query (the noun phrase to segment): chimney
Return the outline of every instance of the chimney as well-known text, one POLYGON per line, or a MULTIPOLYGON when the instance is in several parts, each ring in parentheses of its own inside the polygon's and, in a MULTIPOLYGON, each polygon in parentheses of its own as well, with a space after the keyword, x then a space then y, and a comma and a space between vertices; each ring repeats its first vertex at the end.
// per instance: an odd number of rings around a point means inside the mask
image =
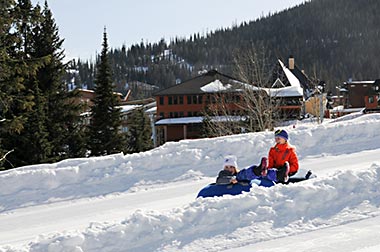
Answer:
POLYGON ((293 56, 291 56, 293 55, 289 56, 288 65, 290 70, 294 70, 295 66, 295 61, 293 56))

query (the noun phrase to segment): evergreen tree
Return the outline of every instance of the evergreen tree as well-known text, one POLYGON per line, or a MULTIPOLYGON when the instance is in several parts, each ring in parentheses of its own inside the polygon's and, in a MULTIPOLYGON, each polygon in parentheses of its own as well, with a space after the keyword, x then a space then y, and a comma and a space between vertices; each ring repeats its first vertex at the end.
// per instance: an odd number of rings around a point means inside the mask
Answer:
POLYGON ((18 137, 16 141, 19 150, 22 150, 22 153, 18 152, 14 154, 18 156, 17 166, 25 165, 42 163, 47 162, 52 150, 52 146, 48 139, 48 132, 45 125, 47 118, 46 119, 45 108, 46 102, 44 97, 42 96, 38 81, 36 79, 34 82, 33 96, 34 94, 34 105, 31 111, 25 114, 27 117, 27 122, 25 123, 25 127, 22 133, 18 137))
POLYGON ((37 75, 37 81, 41 90, 41 95, 46 98, 45 105, 47 119, 44 123, 48 132, 48 140, 52 146, 52 150, 50 155, 50 161, 56 161, 64 158, 84 156, 85 152, 83 137, 83 127, 79 124, 80 116, 80 105, 74 103, 74 98, 78 97, 78 92, 68 92, 67 87, 63 79, 66 70, 63 63, 64 55, 64 51, 62 48, 63 39, 59 38, 58 30, 51 12, 46 1, 42 13, 42 20, 35 30, 34 37, 34 50, 32 55, 37 58, 44 57, 49 57, 49 62, 39 69, 37 75))
POLYGON ((91 121, 89 127, 89 148, 92 156, 106 155, 123 151, 126 143, 124 134, 120 132, 121 128, 121 110, 118 106, 118 96, 113 92, 114 86, 112 82, 111 69, 108 57, 108 47, 106 30, 104 32, 102 50, 99 63, 97 67, 97 72, 95 84, 95 96, 91 110, 91 121))
POLYGON ((1 129, 1 137, 2 149, 6 151, 14 149, 14 153, 6 159, 10 161, 4 164, 5 169, 10 167, 31 164, 36 157, 45 156, 38 153, 34 156, 25 155, 32 144, 40 142, 40 146, 45 146, 45 139, 38 139, 38 137, 44 138, 45 134, 43 127, 39 127, 39 124, 34 122, 36 118, 35 109, 39 108, 43 99, 36 99, 35 95, 38 95, 39 91, 35 81, 36 71, 46 62, 47 58, 32 58, 31 54, 33 46, 32 39, 32 32, 39 20, 39 8, 33 8, 29 0, 21 0, 16 4, 11 0, 8 5, 2 1, 5 8, 1 8, 3 19, 1 23, 1 43, 3 43, 0 50, 1 63, 0 85, 2 106, 1 110, 3 121, 1 129), (30 134, 29 130, 36 130, 38 136, 33 139, 29 139, 30 134))
POLYGON ((134 110, 128 118, 128 131, 127 136, 128 148, 128 152, 131 153, 146 151, 153 148, 152 136, 152 132, 149 117, 145 113, 143 108, 139 108, 134 110))

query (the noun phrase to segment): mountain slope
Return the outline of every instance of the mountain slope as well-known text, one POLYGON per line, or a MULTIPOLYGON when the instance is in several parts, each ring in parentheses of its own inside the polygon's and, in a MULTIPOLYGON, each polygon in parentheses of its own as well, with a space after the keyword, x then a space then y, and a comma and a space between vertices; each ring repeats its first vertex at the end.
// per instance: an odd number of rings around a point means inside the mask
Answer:
MULTIPOLYGON (((372 80, 380 77, 380 62, 376 59, 380 52, 380 47, 378 42, 380 38, 380 22, 377 13, 380 8, 380 2, 375 0, 312 0, 296 7, 249 22, 244 23, 231 29, 221 29, 202 36, 197 32, 188 39, 177 38, 169 43, 162 40, 158 43, 134 45, 130 48, 114 49, 111 54, 114 65, 115 79, 117 83, 124 83, 128 81, 137 80, 157 85, 162 88, 174 85, 177 78, 184 80, 197 74, 197 70, 216 68, 227 74, 234 74, 233 58, 235 53, 244 52, 253 45, 263 44, 268 52, 270 62, 275 65, 277 58, 286 60, 289 55, 293 55, 299 67, 312 77, 316 77, 327 82, 330 91, 336 92, 335 86, 351 78, 361 80, 372 80)), ((86 77, 82 75, 82 81, 87 82, 86 77)))

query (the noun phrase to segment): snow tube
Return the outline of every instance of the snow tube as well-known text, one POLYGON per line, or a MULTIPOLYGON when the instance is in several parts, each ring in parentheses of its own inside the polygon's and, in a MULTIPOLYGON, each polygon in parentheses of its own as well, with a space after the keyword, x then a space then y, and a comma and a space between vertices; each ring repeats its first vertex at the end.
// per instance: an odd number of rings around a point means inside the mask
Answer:
POLYGON ((264 178, 259 178, 261 179, 256 179, 249 182, 246 182, 234 184, 215 184, 215 183, 208 185, 205 187, 198 193, 197 198, 200 197, 211 197, 227 195, 237 195, 242 193, 243 192, 249 192, 252 186, 252 184, 254 184, 265 187, 270 187, 275 185, 275 183, 274 182, 264 178))

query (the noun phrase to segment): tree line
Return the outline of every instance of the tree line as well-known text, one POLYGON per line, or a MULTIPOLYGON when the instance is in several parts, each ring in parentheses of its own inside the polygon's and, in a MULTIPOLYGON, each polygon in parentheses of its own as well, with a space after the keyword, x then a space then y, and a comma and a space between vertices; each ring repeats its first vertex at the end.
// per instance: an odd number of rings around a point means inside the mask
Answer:
MULTIPOLYGON (((325 81, 327 85, 327 91, 336 92, 336 86, 349 79, 364 80, 372 80, 380 77, 380 63, 377 58, 380 53, 380 47, 378 43, 380 35, 380 21, 377 15, 377 11, 380 7, 380 2, 375 0, 312 0, 281 12, 268 14, 253 21, 244 22, 231 28, 219 29, 206 34, 195 33, 188 38, 175 38, 168 41, 162 40, 156 43, 141 43, 133 45, 126 49, 126 45, 111 50, 111 60, 112 70, 116 73, 115 82, 119 87, 119 91, 123 91, 123 86, 126 82, 136 80, 156 85, 162 89, 197 75, 200 70, 208 70, 214 68, 226 74, 234 75, 234 52, 248 49, 257 44, 264 44, 273 56, 270 60, 273 65, 277 64, 277 57, 284 61, 292 54, 296 60, 296 64, 307 73, 310 77, 325 81)), ((80 82, 91 87, 94 62, 79 60, 75 64, 81 78, 80 82)))
MULTIPOLYGON (((97 70, 94 79, 96 97, 93 101, 95 105, 91 109, 90 125, 85 124, 81 115, 82 106, 78 99, 78 92, 68 90, 65 78, 69 66, 63 63, 64 56, 63 41, 58 34, 58 28, 46 1, 43 7, 39 5, 33 6, 29 0, 9 0, 0 2, 0 154, 0 169, 8 169, 26 165, 53 162, 68 158, 104 155, 120 152, 134 152, 144 150, 152 145, 138 147, 133 141, 142 139, 142 135, 136 136, 121 132, 121 113, 118 101, 114 95, 114 88, 112 75, 108 59, 108 49, 106 33, 104 33, 103 49, 98 65, 94 66, 97 70)), ((144 129, 143 125, 130 125, 130 128, 144 129)))

